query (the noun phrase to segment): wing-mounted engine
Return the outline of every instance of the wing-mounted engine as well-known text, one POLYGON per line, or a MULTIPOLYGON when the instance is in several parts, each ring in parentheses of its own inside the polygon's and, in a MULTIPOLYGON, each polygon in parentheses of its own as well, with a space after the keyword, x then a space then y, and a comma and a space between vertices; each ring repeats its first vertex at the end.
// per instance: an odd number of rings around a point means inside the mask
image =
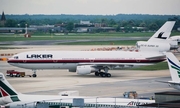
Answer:
POLYGON ((139 41, 136 43, 136 47, 141 51, 156 51, 161 52, 166 51, 170 51, 171 45, 167 42, 162 43, 158 42, 160 43, 156 42, 149 42, 143 41, 139 41))
POLYGON ((77 66, 76 73, 80 75, 82 75, 89 74, 93 72, 97 72, 99 70, 97 69, 91 65, 80 65, 82 66, 77 66))

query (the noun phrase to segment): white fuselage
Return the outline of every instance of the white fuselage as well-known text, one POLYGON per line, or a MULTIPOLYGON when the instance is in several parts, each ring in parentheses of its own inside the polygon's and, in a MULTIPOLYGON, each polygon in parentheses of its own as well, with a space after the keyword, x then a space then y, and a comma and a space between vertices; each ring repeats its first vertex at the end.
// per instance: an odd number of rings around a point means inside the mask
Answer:
MULTIPOLYGON (((31 95, 19 94, 18 97, 21 101, 19 103, 18 101, 14 103, 13 104, 17 105, 16 104, 16 103, 21 104, 26 104, 28 107, 28 104, 37 103, 35 102, 40 102, 57 103, 71 103, 71 104, 73 103, 73 99, 76 98, 82 98, 84 99, 84 103, 87 104, 92 104, 96 105, 97 104, 109 105, 113 105, 130 106, 134 106, 143 104, 154 103, 155 101, 156 100, 151 100, 135 99, 118 98, 109 98, 93 97, 77 96, 61 96, 45 95, 31 95)), ((12 104, 13 103, 9 103, 10 104, 12 104)))
POLYGON ((158 52, 148 53, 150 52, 139 52, 119 51, 31 51, 33 52, 28 52, 20 53, 8 59, 8 63, 14 66, 30 69, 76 69, 77 65, 78 65, 81 63, 89 64, 104 63, 110 64, 113 63, 123 63, 127 64, 129 63, 133 64, 144 63, 154 63, 159 62, 164 60, 164 58, 154 59, 145 59, 148 58, 158 56, 162 56, 164 55, 158 52))

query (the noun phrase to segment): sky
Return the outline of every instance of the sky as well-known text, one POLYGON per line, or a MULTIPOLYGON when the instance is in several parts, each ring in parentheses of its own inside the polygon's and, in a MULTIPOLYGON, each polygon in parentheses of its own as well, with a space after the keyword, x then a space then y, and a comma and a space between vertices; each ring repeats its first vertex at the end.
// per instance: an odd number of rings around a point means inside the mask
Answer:
POLYGON ((0 0, 0 15, 3 10, 6 14, 49 14, 74 14, 95 15, 107 15, 126 14, 153 14, 158 15, 156 14, 165 15, 180 15, 180 0, 0 0))

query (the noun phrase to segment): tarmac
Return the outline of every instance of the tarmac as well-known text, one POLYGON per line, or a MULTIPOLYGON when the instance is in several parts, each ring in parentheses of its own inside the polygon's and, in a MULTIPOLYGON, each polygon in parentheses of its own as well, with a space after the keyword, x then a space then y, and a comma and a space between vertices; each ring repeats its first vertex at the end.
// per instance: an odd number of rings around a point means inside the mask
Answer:
MULTIPOLYGON (((49 95, 58 95, 58 93, 65 91, 79 91, 79 95, 82 96, 87 96, 110 97, 123 97, 123 93, 127 91, 135 91, 137 92, 139 97, 147 97, 154 96, 155 91, 156 92, 173 91, 178 91, 174 89, 169 87, 168 85, 163 83, 157 82, 157 80, 162 81, 167 81, 171 80, 169 70, 151 71, 145 71, 123 70, 109 70, 109 73, 111 73, 112 77, 108 78, 97 77, 93 74, 85 75, 78 75, 75 73, 68 72, 67 70, 37 70, 37 76, 36 78, 28 77, 29 76, 17 78, 18 77, 7 77, 7 79, 12 86, 19 92, 28 94, 49 95)), ((14 46, 12 47, 19 48, 21 49, 8 49, 0 50, 0 53, 17 53, 25 51, 38 50, 83 50, 100 47, 107 47, 107 46, 80 46, 76 45, 78 46, 14 46)), ((22 72, 26 72, 26 75, 30 75, 34 72, 31 70, 14 67, 10 65, 5 61, 0 61, 0 72, 4 73, 5 75, 7 70, 17 70, 22 72)), ((112 47, 113 46, 109 46, 108 47, 112 47)))
MULTIPOLYGON (((120 40, 118 41, 129 40, 143 40, 141 41, 146 40, 147 40, 151 37, 112 37, 106 38, 108 37, 103 37, 92 39, 94 38, 90 39, 70 39, 68 38, 72 38, 72 36, 68 37, 69 36, 60 36, 66 38, 67 38, 67 40, 62 39, 64 40, 37 40, 21 41, 8 41, 0 42, 0 45, 13 45, 11 44, 16 45, 54 45, 63 43, 67 43, 80 42, 88 42, 103 41, 116 41, 120 40)), ((42 37, 47 37, 52 38, 54 37, 46 36, 39 36, 42 37)), ((13 35, 13 37, 11 36, 13 39, 14 37, 13 35)), ((75 36, 76 38, 78 37, 76 36, 75 36)), ((6 37, 5 35, 4 37, 6 37)), ((37 35, 36 37, 38 37, 37 35)))

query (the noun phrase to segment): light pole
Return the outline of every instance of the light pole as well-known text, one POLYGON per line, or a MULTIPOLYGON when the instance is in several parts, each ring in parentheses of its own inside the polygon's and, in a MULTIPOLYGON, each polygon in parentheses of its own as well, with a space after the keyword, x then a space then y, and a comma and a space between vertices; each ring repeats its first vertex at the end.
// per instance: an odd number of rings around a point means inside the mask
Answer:
POLYGON ((27 29, 27 24, 25 24, 26 28, 25 29, 25 35, 23 36, 27 37, 25 38, 30 37, 30 33, 29 35, 27 29))
POLYGON ((25 34, 27 34, 27 24, 25 24, 26 26, 25 30, 25 34))
POLYGON ((116 96, 115 98, 115 108, 116 108, 116 96))
POLYGON ((97 101, 98 97, 96 97, 96 108, 97 108, 97 101))

